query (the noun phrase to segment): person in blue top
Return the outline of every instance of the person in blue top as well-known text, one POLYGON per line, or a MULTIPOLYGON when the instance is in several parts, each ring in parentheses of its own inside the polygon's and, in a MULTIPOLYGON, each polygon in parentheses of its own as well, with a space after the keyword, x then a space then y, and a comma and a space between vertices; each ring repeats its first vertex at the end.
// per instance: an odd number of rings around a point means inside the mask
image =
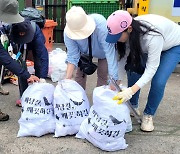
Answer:
MULTIPOLYGON (((31 75, 24 69, 15 61, 12 58, 7 51, 6 51, 0 41, 0 63, 10 70, 11 71, 18 76, 23 78, 29 82, 34 82, 39 81, 39 78, 33 75, 31 75)), ((24 18, 19 15, 18 10, 18 4, 17 0, 0 0, 0 20, 7 23, 14 23, 23 22, 24 20, 24 18)), ((0 111, 0 121, 6 121, 9 119, 9 115, 4 113, 0 111)))
MULTIPOLYGON (((24 44, 27 44, 27 50, 32 50, 32 51, 34 62, 35 75, 40 78, 40 82, 46 82, 45 79, 47 77, 48 71, 48 67, 49 61, 48 52, 45 46, 45 38, 41 30, 37 24, 26 19, 26 20, 20 23, 12 24, 12 26, 10 32, 10 38, 13 42, 17 44, 21 47, 23 47, 24 44)), ((28 84, 24 79, 20 78, 19 77, 18 83, 19 81, 20 96, 21 96, 28 86, 28 84)), ((21 104, 20 100, 17 100, 16 103, 17 106, 21 106, 21 104)), ((23 55, 23 50, 21 50, 22 52, 23 55)))
POLYGON ((115 80, 118 80, 118 61, 117 59, 115 45, 113 44, 107 43, 105 40, 108 33, 106 24, 106 20, 102 15, 98 14, 93 14, 87 15, 84 10, 80 7, 73 6, 66 14, 66 25, 64 31, 64 42, 67 48, 67 57, 66 61, 67 65, 66 79, 72 79, 74 70, 77 68, 77 70, 75 79, 85 90, 86 86, 86 81, 87 75, 83 75, 85 74, 78 68, 78 64, 80 57, 82 54, 89 55, 88 37, 91 36, 92 56, 98 59, 97 78, 97 86, 105 85, 107 84, 108 74, 112 76, 115 80))

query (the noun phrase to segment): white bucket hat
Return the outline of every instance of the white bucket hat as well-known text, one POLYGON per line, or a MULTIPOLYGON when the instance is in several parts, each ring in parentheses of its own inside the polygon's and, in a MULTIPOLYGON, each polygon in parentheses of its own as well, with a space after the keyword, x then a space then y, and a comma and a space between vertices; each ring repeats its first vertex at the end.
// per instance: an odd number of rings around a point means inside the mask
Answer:
POLYGON ((21 16, 20 15, 18 11, 19 7, 19 4, 17 0, 0 0, 0 20, 6 23, 17 23, 25 21, 23 20, 25 19, 21 16))
POLYGON ((73 6, 66 14, 66 25, 64 31, 66 35, 70 38, 75 40, 79 40, 84 39, 88 37, 92 34, 95 29, 95 21, 89 16, 88 16, 82 8, 83 7, 79 7, 73 6))

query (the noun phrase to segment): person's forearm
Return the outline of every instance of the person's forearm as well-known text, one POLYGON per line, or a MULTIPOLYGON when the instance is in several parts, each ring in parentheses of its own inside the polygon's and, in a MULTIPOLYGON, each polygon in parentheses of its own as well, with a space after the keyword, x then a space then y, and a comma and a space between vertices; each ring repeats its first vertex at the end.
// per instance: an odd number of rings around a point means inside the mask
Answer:
POLYGON ((7 51, 5 51, 3 47, 1 49, 2 44, 0 47, 0 63, 3 65, 12 72, 18 76, 24 78, 24 79, 28 79, 30 76, 29 72, 22 68, 22 66, 16 61, 12 59, 12 58, 7 51))
POLYGON ((131 88, 134 94, 141 88, 136 84, 134 84, 131 88))
POLYGON ((73 74, 75 67, 73 64, 69 63, 68 62, 66 74, 66 79, 72 79, 73 75, 73 74))

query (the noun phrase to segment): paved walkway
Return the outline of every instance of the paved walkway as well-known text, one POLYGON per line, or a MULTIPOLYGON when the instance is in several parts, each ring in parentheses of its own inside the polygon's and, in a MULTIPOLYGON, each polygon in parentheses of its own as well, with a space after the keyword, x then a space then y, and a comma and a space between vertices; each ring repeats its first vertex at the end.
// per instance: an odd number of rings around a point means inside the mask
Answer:
MULTIPOLYGON (((126 150, 117 151, 112 154, 180 154, 180 73, 173 73, 170 78, 167 84, 165 95, 160 105, 155 118, 155 132, 147 133, 140 131, 139 126, 133 118, 133 131, 125 135, 125 139, 129 146, 126 150)), ((10 93, 9 95, 5 96, 0 95, 0 108, 4 111, 10 114, 10 120, 6 122, 0 122, 0 154, 51 154, 102 154, 107 153, 93 146, 92 144, 85 140, 76 139, 74 136, 70 136, 58 138, 53 138, 53 134, 43 136, 39 138, 33 137, 16 138, 19 127, 18 120, 20 117, 20 108, 16 107, 15 104, 16 99, 18 99, 18 87, 11 84, 5 84, 4 88, 8 89, 10 93)), ((96 74, 88 77, 87 87, 86 92, 91 103, 92 94, 93 90, 96 85, 96 74)), ((150 86, 149 84, 142 89, 140 100, 140 111, 142 112, 146 103, 147 95, 150 86)), ((52 83, 49 79, 48 82, 52 83)), ((125 85, 126 81, 123 82, 125 85)), ((53 83, 55 85, 57 83, 53 83)))

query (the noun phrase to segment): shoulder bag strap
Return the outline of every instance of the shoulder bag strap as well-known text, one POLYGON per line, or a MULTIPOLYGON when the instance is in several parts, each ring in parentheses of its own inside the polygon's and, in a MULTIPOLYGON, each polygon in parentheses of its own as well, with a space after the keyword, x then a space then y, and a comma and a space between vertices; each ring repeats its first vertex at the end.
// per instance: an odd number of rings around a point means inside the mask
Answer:
POLYGON ((36 31, 36 23, 32 21, 30 21, 31 23, 31 25, 35 34, 36 31))
POLYGON ((88 38, 89 51, 89 62, 93 63, 92 62, 92 57, 93 59, 92 55, 92 51, 91 40, 91 34, 88 38))

